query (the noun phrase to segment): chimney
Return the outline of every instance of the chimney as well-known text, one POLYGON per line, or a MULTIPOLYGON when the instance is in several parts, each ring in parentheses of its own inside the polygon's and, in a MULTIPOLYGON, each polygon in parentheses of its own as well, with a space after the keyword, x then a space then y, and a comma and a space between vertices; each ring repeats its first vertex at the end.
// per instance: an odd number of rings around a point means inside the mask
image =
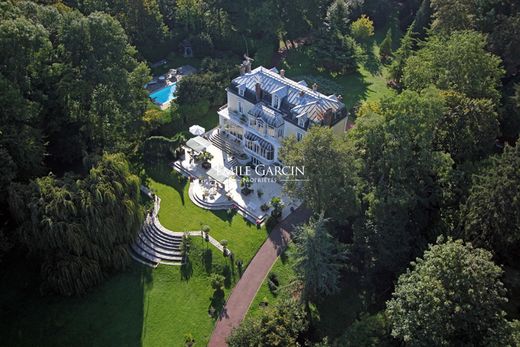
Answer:
POLYGON ((247 59, 244 61, 246 73, 250 73, 251 71, 251 62, 247 59))
POLYGON ((333 114, 332 109, 328 109, 324 114, 323 119, 324 124, 330 126, 332 125, 333 118, 333 114))
POLYGON ((285 71, 286 70, 282 69, 280 71, 280 75, 283 79, 285 76, 285 71))
POLYGON ((239 67, 240 74, 241 76, 245 74, 245 69, 246 71, 244 64, 241 64, 239 67))
POLYGON ((260 102, 262 97, 262 92, 261 85, 260 83, 256 83, 255 86, 256 98, 256 102, 260 102))
POLYGON ((318 85, 315 83, 313 83, 312 88, 313 91, 316 92, 317 92, 318 88, 318 85))

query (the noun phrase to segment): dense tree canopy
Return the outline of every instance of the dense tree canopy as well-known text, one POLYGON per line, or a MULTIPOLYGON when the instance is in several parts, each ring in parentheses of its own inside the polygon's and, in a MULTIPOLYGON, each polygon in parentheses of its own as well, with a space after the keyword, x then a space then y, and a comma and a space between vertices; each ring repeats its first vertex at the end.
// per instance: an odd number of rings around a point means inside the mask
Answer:
POLYGON ((509 262, 519 258, 520 240, 520 145, 513 147, 507 146, 503 154, 493 158, 491 164, 485 171, 475 177, 469 196, 462 210, 463 220, 463 230, 462 235, 465 240, 472 242, 472 244, 492 250, 501 257, 509 258, 509 262))
POLYGON ((43 289, 66 295, 81 294, 101 282, 107 273, 122 269, 129 263, 128 244, 133 241, 142 221, 142 211, 139 203, 140 195, 138 178, 130 173, 128 164, 122 155, 105 155, 83 180, 68 174, 61 180, 52 175, 39 178, 27 185, 17 184, 11 186, 9 193, 9 206, 19 225, 17 232, 18 239, 42 261, 41 272, 44 281, 43 289))
POLYGON ((336 293, 339 289, 340 271, 343 263, 345 259, 345 255, 340 248, 338 243, 327 231, 325 225, 326 222, 321 215, 318 219, 309 221, 309 223, 298 228, 295 237, 295 271, 303 284, 303 291, 302 296, 305 301, 318 300, 320 295, 328 295, 336 293))
POLYGON ((381 275, 375 277, 379 286, 389 285, 384 279, 399 272, 437 235, 436 225, 439 221, 438 208, 442 205, 447 193, 442 190, 449 184, 452 161, 448 155, 434 149, 433 130, 443 112, 443 101, 436 90, 428 90, 420 94, 407 90, 398 96, 385 100, 363 112, 359 118, 356 126, 349 134, 356 149, 356 155, 364 164, 360 174, 362 183, 357 187, 362 199, 362 207, 365 212, 354 227, 354 243, 357 255, 368 269, 372 268, 381 275))
POLYGON ((468 345, 505 346, 512 344, 509 322, 506 321, 502 306, 506 302, 505 289, 500 279, 503 271, 492 262, 490 253, 459 241, 439 239, 436 245, 431 246, 425 253, 423 259, 419 258, 406 273, 400 276, 392 299, 387 304, 387 312, 392 325, 392 334, 412 346, 468 345))
POLYGON ((475 161, 486 157, 491 154, 495 146, 495 142, 499 132, 498 115, 492 102, 488 99, 474 99, 466 97, 464 94, 449 91, 442 93, 446 106, 443 116, 440 120, 435 130, 435 143, 438 149, 448 152, 455 161, 458 162, 469 160, 475 161))
POLYGON ((309 323, 305 311, 295 300, 283 300, 274 307, 267 308, 259 318, 250 318, 245 320, 239 327, 234 329, 227 341, 230 347, 278 346, 297 346, 298 336, 307 329, 309 323))
POLYGON ((280 152, 280 157, 286 164, 305 168, 305 181, 295 184, 288 182, 286 187, 290 192, 303 201, 310 208, 318 213, 322 212, 338 221, 344 221, 356 215, 358 210, 358 203, 354 192, 355 178, 355 161, 341 159, 351 157, 347 146, 343 140, 330 129, 323 127, 312 127, 306 136, 299 143, 294 137, 288 138, 280 152))
POLYGON ((500 79, 503 75, 500 58, 486 51, 486 39, 483 34, 473 31, 455 32, 449 36, 434 35, 429 37, 415 54, 407 59, 403 75, 403 80, 405 87, 415 90, 421 90, 432 84, 443 90, 453 90, 463 93, 472 98, 488 98, 497 103, 499 99, 499 93, 500 79))

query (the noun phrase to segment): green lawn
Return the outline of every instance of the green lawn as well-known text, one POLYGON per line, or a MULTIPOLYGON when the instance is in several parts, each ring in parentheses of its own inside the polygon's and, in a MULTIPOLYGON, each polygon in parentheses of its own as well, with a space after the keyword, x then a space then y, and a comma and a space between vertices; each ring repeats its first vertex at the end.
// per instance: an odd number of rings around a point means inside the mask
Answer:
MULTIPOLYGON (((297 81, 301 80, 305 80, 310 87, 314 83, 318 84, 319 88, 318 90, 325 94, 331 94, 335 93, 343 96, 343 101, 348 109, 350 109, 360 102, 366 100, 376 100, 391 95, 395 92, 387 87, 387 73, 388 65, 382 64, 379 59, 379 45, 384 38, 387 27, 377 31, 373 38, 363 48, 366 56, 363 62, 360 63, 357 71, 342 75, 330 73, 326 71, 318 70, 311 54, 309 46, 303 46, 289 51, 287 57, 283 62, 281 68, 286 69, 286 76, 297 81)), ((394 36, 394 50, 398 45, 398 41, 400 34, 397 28, 393 28, 394 36)))
MULTIPOLYGON (((12 272, 2 274, 0 301, 2 323, 0 330, 2 345, 9 346, 182 346, 184 333, 193 333, 198 346, 204 346, 207 342, 214 326, 214 319, 207 314, 213 293, 205 267, 202 263, 202 252, 206 246, 202 238, 193 238, 193 250, 190 257, 193 271, 189 279, 183 279, 180 267, 161 265, 154 270, 134 263, 130 270, 115 276, 91 293, 81 298, 40 297, 35 289, 38 283, 29 283, 27 278, 38 278, 37 274, 26 268, 12 266, 12 272)), ((213 249, 213 271, 220 272, 227 261, 220 253, 213 249)), ((225 289, 227 295, 230 289, 225 289)))
POLYGON ((149 185, 162 200, 159 218, 163 226, 175 231, 200 230, 202 224, 208 224, 211 228, 210 235, 219 241, 225 238, 229 242, 228 247, 235 255, 235 259, 242 259, 246 265, 254 255, 267 236, 266 227, 258 227, 245 220, 241 215, 237 214, 230 216, 225 210, 219 211, 212 211, 201 209, 192 203, 188 195, 188 184, 187 180, 182 180, 165 164, 147 169, 147 174, 150 178, 149 185))
POLYGON ((271 306, 275 305, 284 295, 290 288, 290 285, 295 281, 295 275, 292 267, 294 262, 292 257, 290 256, 291 246, 278 258, 278 259, 271 269, 270 274, 275 273, 279 281, 279 293, 274 293, 269 290, 268 284, 268 278, 266 278, 256 295, 251 305, 247 315, 249 317, 254 317, 259 316, 264 308, 261 305, 262 302, 267 301, 268 305, 271 306))
MULTIPOLYGON (((342 280, 341 286, 341 290, 338 294, 326 297, 321 301, 316 304, 317 312, 321 320, 317 324, 317 329, 320 337, 328 337, 329 341, 332 341, 340 336, 351 323, 357 318, 358 314, 364 311, 363 300, 360 291, 359 280, 353 276, 348 276, 342 280)), ((265 279, 254 300, 248 312, 247 317, 256 317, 260 315, 264 309, 260 304, 265 300, 271 306, 275 305, 282 297, 287 296, 291 289, 291 283, 295 282, 296 276, 293 269, 294 261, 294 257, 292 253, 294 247, 290 246, 277 261, 269 273, 276 273, 280 283, 281 292, 278 294, 274 294, 270 291, 267 283, 269 278, 265 279)))
MULTIPOLYGON (((199 237, 193 237, 193 249, 190 257, 191 265, 185 268, 161 265, 155 270, 133 263, 129 271, 116 275, 92 292, 80 298, 41 297, 37 290, 39 284, 28 280, 38 278, 38 263, 32 270, 15 264, 7 267, 12 271, 0 275, 0 310, 2 345, 15 346, 182 346, 184 333, 193 333, 199 347, 206 345, 215 322, 207 313, 213 298, 217 307, 223 303, 224 297, 214 298, 209 278, 209 272, 222 273, 230 261, 213 247, 208 245, 199 237), (211 261, 203 261, 203 252, 208 247, 212 252, 211 261)), ((192 204, 187 193, 188 184, 183 184, 169 170, 165 163, 163 170, 156 168, 148 170, 151 186, 162 199, 160 218, 163 225, 176 231, 199 229, 201 223, 211 225, 211 235, 219 240, 227 239, 231 250, 247 264, 267 237, 266 228, 258 228, 248 223, 240 215, 228 216, 226 211, 212 212, 201 209, 192 204)), ((235 268, 226 282, 226 297, 239 276, 235 268)))

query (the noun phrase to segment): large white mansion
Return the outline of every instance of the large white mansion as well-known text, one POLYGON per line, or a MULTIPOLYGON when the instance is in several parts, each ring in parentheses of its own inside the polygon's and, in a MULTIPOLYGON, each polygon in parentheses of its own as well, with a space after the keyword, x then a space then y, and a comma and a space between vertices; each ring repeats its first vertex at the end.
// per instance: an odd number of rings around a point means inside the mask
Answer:
POLYGON ((233 80, 227 89, 227 104, 218 110, 220 132, 251 157, 253 164, 262 164, 269 165, 279 163, 278 153, 282 140, 289 136, 294 136, 300 141, 311 126, 319 125, 331 127, 335 132, 340 133, 345 132, 347 121, 347 113, 340 96, 332 95, 327 96, 317 91, 317 86, 308 87, 305 81, 297 82, 285 77, 284 70, 278 72, 276 68, 270 69, 259 67, 251 71, 250 66, 245 62, 241 69, 241 75, 233 80))

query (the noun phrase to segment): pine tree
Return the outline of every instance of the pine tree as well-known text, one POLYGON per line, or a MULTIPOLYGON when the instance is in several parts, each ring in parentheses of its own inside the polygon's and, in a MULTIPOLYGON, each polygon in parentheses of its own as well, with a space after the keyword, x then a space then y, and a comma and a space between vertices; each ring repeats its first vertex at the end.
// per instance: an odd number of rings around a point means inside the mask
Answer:
POLYGON ((336 293, 339 289, 340 270, 342 266, 342 262, 345 258, 345 254, 340 251, 337 243, 327 231, 325 227, 325 220, 322 215, 316 220, 312 220, 307 224, 300 227, 296 235, 295 242, 297 256, 294 266, 296 272, 303 285, 303 292, 302 297, 304 301, 308 302, 317 298, 319 294, 328 295, 336 293))
POLYGON ((392 54, 392 32, 391 28, 389 28, 385 37, 383 41, 381 42, 380 47, 380 56, 382 61, 385 62, 392 54))
POLYGON ((394 53, 394 58, 389 68, 389 73, 391 77, 397 84, 401 84, 402 80, 404 66, 407 59, 413 53, 414 43, 415 43, 414 36, 413 27, 414 29, 414 23, 412 23, 407 30, 406 34, 404 36, 401 40, 400 46, 394 53))

